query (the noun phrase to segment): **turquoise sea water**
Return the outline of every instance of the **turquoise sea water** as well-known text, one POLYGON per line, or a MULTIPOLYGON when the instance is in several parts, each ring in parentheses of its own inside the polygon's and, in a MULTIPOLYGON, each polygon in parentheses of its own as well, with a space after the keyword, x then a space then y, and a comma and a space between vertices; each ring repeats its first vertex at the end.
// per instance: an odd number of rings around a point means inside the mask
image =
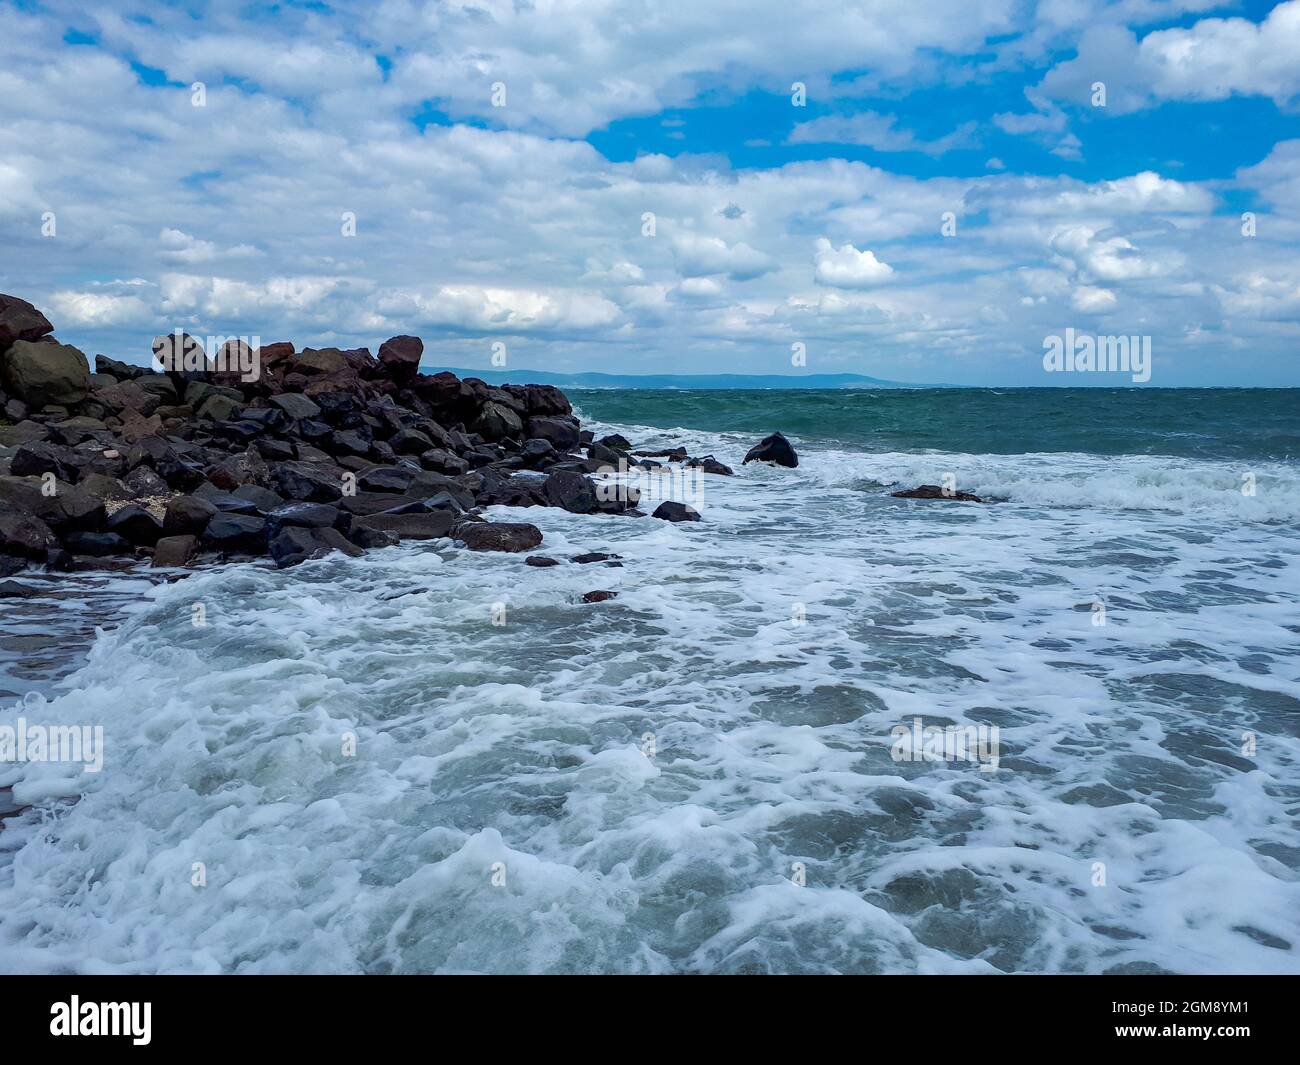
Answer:
POLYGON ((810 441, 825 441, 882 451, 930 449, 966 453, 1084 452, 1098 455, 1145 454, 1232 459, 1300 460, 1300 389, 1051 389, 894 389, 814 391, 575 391, 571 394, 583 409, 604 420, 657 426, 765 434, 775 427, 810 441))

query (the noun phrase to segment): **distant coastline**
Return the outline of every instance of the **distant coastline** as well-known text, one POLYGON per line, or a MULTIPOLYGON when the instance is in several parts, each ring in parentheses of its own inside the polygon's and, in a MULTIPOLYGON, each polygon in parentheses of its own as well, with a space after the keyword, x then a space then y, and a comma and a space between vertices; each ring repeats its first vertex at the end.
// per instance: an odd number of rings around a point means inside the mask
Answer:
POLYGON ((565 373, 527 369, 487 370, 426 365, 421 364, 421 371, 427 373, 448 371, 462 378, 476 377, 490 384, 521 383, 547 384, 559 387, 597 389, 826 389, 883 388, 922 389, 966 387, 939 383, 904 383, 849 373, 796 375, 774 374, 747 375, 741 374, 661 374, 642 375, 589 372, 565 373))

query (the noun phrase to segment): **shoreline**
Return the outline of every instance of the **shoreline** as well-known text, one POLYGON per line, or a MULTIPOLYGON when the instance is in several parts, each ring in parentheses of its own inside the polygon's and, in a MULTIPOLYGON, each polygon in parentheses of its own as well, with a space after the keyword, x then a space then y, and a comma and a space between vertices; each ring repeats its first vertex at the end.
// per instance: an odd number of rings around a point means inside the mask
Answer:
MULTIPOLYGON (((0 296, 0 540, 0 580, 43 565, 46 572, 117 572, 144 561, 157 568, 192 570, 208 564, 268 557, 282 568, 336 551, 353 556, 408 540, 451 539, 475 551, 526 552, 541 546, 543 534, 529 522, 487 522, 481 510, 494 505, 558 507, 572 513, 644 517, 638 489, 627 486, 627 475, 732 473, 710 456, 691 458, 684 449, 642 453, 617 433, 600 439, 582 427, 568 398, 553 385, 490 385, 480 379, 418 372, 424 344, 412 335, 389 338, 374 356, 368 349, 301 348, 285 341, 250 349, 233 340, 213 359, 195 339, 178 333, 155 340, 156 371, 97 356, 93 374, 84 353, 54 340, 51 323, 38 309, 14 296, 0 296)), ((666 520, 700 520, 690 506, 663 502, 651 516, 666 520)))

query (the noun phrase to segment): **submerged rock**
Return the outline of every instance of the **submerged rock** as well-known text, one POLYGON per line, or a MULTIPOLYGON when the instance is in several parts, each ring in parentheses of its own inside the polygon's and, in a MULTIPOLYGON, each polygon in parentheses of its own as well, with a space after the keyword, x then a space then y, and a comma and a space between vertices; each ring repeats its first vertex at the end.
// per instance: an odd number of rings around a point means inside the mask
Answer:
POLYGON ((935 485, 922 485, 916 488, 894 492, 890 495, 897 498, 920 499, 940 499, 971 502, 983 502, 982 498, 969 493, 953 490, 947 490, 935 485))

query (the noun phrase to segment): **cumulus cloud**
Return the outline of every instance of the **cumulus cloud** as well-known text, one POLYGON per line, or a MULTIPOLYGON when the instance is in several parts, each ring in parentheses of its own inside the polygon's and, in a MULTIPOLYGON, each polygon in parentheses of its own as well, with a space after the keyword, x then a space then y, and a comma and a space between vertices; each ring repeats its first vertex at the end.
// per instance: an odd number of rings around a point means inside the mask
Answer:
POLYGON ((818 283, 836 288, 853 289, 874 287, 889 280, 895 272, 892 267, 878 260, 870 249, 859 251, 850 243, 846 243, 835 249, 827 238, 818 238, 814 245, 815 277, 818 283))
MULTIPOLYGON (((822 158, 733 168, 724 155, 607 157, 578 135, 616 118, 698 99, 697 92, 789 91, 791 66, 840 113, 858 89, 826 75, 874 61, 893 78, 935 76, 936 52, 1007 52, 1023 6, 942 4, 918 19, 915 4, 879 3, 812 20, 775 6, 740 54, 725 11, 610 3, 426 8, 400 3, 369 9, 365 42, 348 33, 340 9, 275 8, 253 26, 241 8, 209 12, 205 20, 159 5, 147 23, 102 9, 91 15, 55 0, 38 13, 0 6, 0 230, 12 276, 2 287, 47 308, 62 339, 120 357, 145 356, 150 336, 167 328, 356 346, 412 331, 444 365, 478 366, 491 338, 509 337, 512 365, 567 369, 786 370, 791 341, 814 343, 819 367, 919 380, 988 380, 990 351, 1006 353, 1009 378, 1068 313, 1110 313, 1119 331, 1156 333, 1169 351, 1194 342, 1200 359, 1252 343, 1282 363, 1297 345, 1295 240, 1300 238, 1300 142, 1280 143, 1266 159, 1225 181, 1180 181, 1164 166, 1111 171, 1106 181, 992 171, 965 177, 935 146, 876 116, 845 128, 866 144, 931 146, 921 177, 838 158, 833 143, 822 158), (1260 212, 1258 238, 1244 239, 1236 206, 1241 194, 1260 212), (96 31, 101 44, 66 47, 61 38, 71 23, 96 31), (494 79, 507 83, 509 105, 493 110, 487 92, 494 79), (57 209, 59 238, 40 237, 40 213, 57 209), (189 84, 208 80, 207 107, 191 106, 189 84), (164 69, 165 84, 149 84, 131 64, 164 69), (959 219, 955 238, 940 237, 940 220, 949 210, 959 219), (657 236, 642 235, 644 213, 658 217, 657 236)), ((1041 137, 1045 148, 1069 147, 1074 109, 1046 94, 1028 95, 1029 111, 999 110, 989 132, 1041 137)), ((1078 17, 1077 5, 1055 0, 1053 34, 1110 26, 1129 34, 1138 17, 1168 25, 1170 4, 1109 4, 1105 19, 1078 17)), ((1052 39, 1029 41, 1014 62, 1052 39)), ((1014 170, 1019 157, 996 149, 1014 170)))
POLYGON ((1300 97, 1300 0, 1288 0, 1277 5, 1260 24, 1241 18, 1203 18, 1190 26, 1155 30, 1140 38, 1125 26, 1110 23, 1091 27, 1081 35, 1075 58, 1055 66, 1038 86, 1042 96, 1082 106, 1089 105, 1094 82, 1104 82, 1108 113, 1129 113, 1163 100, 1218 101, 1236 95, 1269 97, 1283 105, 1300 97))

